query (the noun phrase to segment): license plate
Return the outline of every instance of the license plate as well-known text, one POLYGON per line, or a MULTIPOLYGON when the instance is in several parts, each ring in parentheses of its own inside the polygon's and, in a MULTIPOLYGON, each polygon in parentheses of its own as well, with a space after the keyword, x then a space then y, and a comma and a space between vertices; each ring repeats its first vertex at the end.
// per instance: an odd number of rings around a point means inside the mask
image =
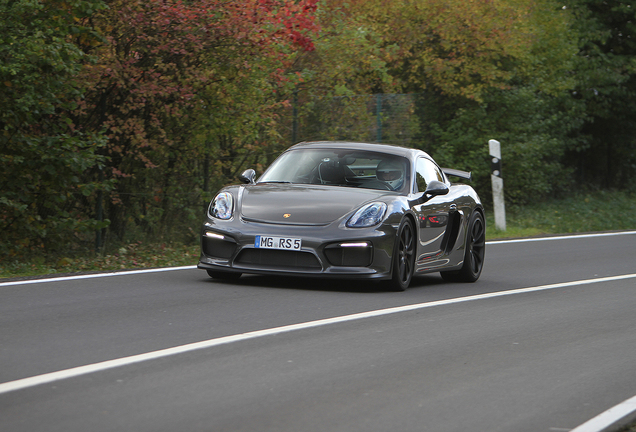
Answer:
POLYGON ((263 236, 255 236, 255 247, 258 248, 272 249, 295 250, 301 250, 302 240, 298 238, 277 237, 263 236))

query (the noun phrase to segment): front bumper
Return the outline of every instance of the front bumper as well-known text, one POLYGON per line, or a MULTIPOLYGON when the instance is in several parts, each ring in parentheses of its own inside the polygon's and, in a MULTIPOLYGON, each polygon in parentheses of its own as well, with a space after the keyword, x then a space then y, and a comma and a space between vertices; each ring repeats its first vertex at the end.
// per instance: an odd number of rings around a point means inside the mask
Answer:
POLYGON ((335 224, 324 226, 307 226, 283 225, 236 221, 224 222, 210 219, 202 226, 201 239, 201 254, 198 268, 217 271, 259 274, 270 274, 313 277, 333 277, 343 279, 387 279, 391 277, 392 253, 396 236, 396 226, 385 224, 373 228, 359 229, 348 228, 335 224), (255 248, 255 238, 260 235, 296 238, 302 239, 302 249, 297 251, 255 248))

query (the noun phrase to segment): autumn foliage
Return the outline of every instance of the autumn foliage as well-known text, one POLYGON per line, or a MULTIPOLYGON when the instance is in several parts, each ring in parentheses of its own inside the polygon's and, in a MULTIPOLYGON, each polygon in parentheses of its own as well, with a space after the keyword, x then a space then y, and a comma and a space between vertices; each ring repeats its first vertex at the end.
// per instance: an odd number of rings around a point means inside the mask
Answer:
POLYGON ((241 170, 252 167, 260 171, 295 139, 367 139, 370 125, 385 121, 376 112, 386 94, 403 94, 407 103, 388 113, 406 115, 407 133, 390 137, 424 149, 444 163, 474 172, 478 189, 488 178, 484 143, 493 136, 508 143, 508 198, 516 203, 557 191, 554 176, 585 178, 602 159, 607 187, 613 179, 627 182, 634 178, 633 133, 619 125, 630 124, 635 88, 632 24, 635 12, 621 3, 596 0, 568 0, 563 4, 545 0, 0 0, 0 259, 16 259, 31 254, 82 253, 142 239, 194 241, 201 213, 217 188, 234 180, 241 170), (613 155, 621 156, 620 170, 611 165, 613 155), (602 141, 608 130, 612 132, 612 146, 602 141))
MULTIPOLYGON (((318 28, 314 18, 316 0, 290 1, 262 0, 126 1, 78 1, 43 2, 23 0, 3 5, 6 25, 14 26, 15 33, 36 34, 32 29, 43 25, 49 33, 33 41, 31 58, 5 47, 5 59, 14 60, 3 68, 3 94, 15 103, 4 107, 3 165, 15 168, 16 174, 3 178, 1 229, 3 233, 2 254, 14 255, 33 248, 45 250, 64 249, 56 235, 82 238, 82 233, 109 226, 112 233, 122 239, 131 221, 153 233, 166 227, 175 217, 170 205, 185 206, 178 198, 183 191, 189 192, 187 204, 199 209, 201 194, 192 196, 192 185, 178 182, 197 168, 197 159, 215 159, 215 148, 225 145, 238 148, 259 143, 259 136, 242 137, 238 130, 208 130, 218 118, 232 121, 249 111, 261 116, 266 124, 253 126, 271 130, 271 117, 287 100, 278 95, 298 76, 288 71, 297 53, 313 51, 313 37, 318 28), (245 91, 263 94, 267 103, 239 106, 228 101, 245 91), (38 226, 21 244, 21 228, 38 226), (78 168, 67 166, 70 153, 79 156, 78 168), (50 200, 67 202, 73 212, 51 204, 50 200), (67 150, 60 140, 64 137, 78 141, 67 150), (37 151, 22 152, 38 139, 37 151), (21 105, 27 96, 32 105, 21 105), (48 124, 60 125, 41 131, 48 124), (14 89, 32 93, 19 95, 14 89), (56 61, 52 54, 68 61, 56 61), (26 71, 32 74, 17 80, 26 71), (234 94, 223 94, 233 88, 234 94), (76 224, 83 219, 89 224, 76 224)), ((93 247, 90 234, 84 247, 93 247)))

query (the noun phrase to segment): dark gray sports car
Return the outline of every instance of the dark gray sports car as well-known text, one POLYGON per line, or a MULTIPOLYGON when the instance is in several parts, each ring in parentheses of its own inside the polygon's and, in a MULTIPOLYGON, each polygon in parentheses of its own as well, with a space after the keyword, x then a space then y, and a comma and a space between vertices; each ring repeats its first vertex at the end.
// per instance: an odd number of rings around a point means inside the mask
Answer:
POLYGON ((206 270, 211 277, 222 279, 239 278, 241 273, 386 280, 391 290, 406 290, 414 275, 439 271, 445 280, 475 282, 481 274, 485 253, 485 216, 479 197, 470 185, 449 183, 447 175, 470 179, 470 173, 458 170, 442 169, 424 151, 389 145, 345 142, 313 142, 294 145, 276 159, 257 181, 254 169, 247 170, 239 177, 244 184, 224 187, 210 203, 201 234, 201 255, 198 267, 206 270))

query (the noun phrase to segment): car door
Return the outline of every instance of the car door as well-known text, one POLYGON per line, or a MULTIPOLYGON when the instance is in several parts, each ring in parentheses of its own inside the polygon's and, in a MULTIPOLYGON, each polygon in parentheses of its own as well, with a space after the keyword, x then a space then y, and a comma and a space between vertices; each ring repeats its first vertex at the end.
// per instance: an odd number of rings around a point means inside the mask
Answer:
MULTIPOLYGON (((416 262, 416 268, 421 271, 441 266, 449 262, 447 256, 449 238, 455 233, 450 232, 457 226, 455 219, 457 215, 456 209, 451 194, 429 197, 423 196, 421 203, 413 207, 418 219, 419 230, 419 239, 418 256, 416 262)), ((425 157, 419 157, 416 162, 416 183, 417 193, 423 193, 431 181, 438 181, 449 184, 440 168, 431 160, 425 157)))

